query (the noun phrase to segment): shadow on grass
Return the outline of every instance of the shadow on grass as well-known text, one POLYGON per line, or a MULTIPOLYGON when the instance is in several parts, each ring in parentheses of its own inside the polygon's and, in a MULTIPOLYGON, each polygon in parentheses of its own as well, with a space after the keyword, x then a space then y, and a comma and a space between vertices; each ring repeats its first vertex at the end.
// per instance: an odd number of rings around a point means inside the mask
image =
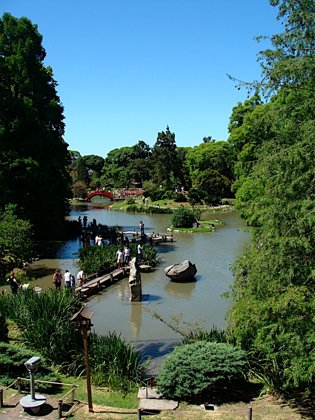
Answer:
POLYGON ((227 385, 225 384, 221 386, 210 387, 198 396, 185 399, 185 402, 192 404, 205 404, 203 403, 219 405, 230 403, 236 403, 240 402, 249 403, 253 399, 259 396, 263 387, 262 384, 255 384, 250 382, 244 381, 239 381, 227 385))
POLYGON ((298 412, 303 418, 308 419, 315 419, 315 401, 313 397, 315 389, 312 389, 308 396, 304 393, 297 393, 291 397, 288 401, 289 405, 293 408, 298 411, 298 412))

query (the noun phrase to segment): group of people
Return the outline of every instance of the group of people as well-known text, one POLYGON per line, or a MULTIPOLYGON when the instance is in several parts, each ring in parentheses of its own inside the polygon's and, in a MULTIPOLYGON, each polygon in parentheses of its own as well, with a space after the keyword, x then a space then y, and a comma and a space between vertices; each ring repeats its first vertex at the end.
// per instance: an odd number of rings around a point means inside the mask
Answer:
MULTIPOLYGON (((131 252, 131 251, 128 245, 125 245, 122 249, 122 247, 117 250, 116 254, 116 258, 117 268, 121 268, 125 266, 128 266, 130 262, 131 252)), ((140 243, 137 246, 137 253, 136 258, 138 263, 140 264, 142 260, 142 253, 143 247, 140 243)))
POLYGON ((77 274, 76 278, 72 275, 70 271, 66 269, 64 275, 62 273, 60 269, 56 269, 53 275, 53 282, 56 288, 56 289, 60 289, 63 283, 65 288, 73 288, 81 286, 84 284, 84 274, 83 270, 80 270, 77 274))

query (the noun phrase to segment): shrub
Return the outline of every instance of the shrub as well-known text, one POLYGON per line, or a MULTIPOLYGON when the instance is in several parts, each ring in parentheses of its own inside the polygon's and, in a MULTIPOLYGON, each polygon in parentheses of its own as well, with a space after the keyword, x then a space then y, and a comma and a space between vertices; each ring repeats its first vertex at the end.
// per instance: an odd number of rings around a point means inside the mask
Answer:
POLYGON ((127 391, 140 383, 145 371, 145 366, 141 361, 141 354, 137 351, 129 344, 125 343, 114 331, 106 336, 102 336, 95 333, 91 333, 90 340, 91 345, 89 352, 89 358, 91 366, 92 378, 93 382, 97 385, 109 386, 113 390, 127 391))
POLYGON ((6 317, 4 313, 2 312, 0 312, 0 326, 1 324, 0 333, 0 341, 4 341, 2 342, 8 341, 8 329, 6 321, 6 317))
POLYGON ((188 201, 186 195, 181 193, 177 193, 175 196, 174 201, 177 202, 186 202, 188 201))
MULTIPOLYGON (((34 351, 19 347, 6 343, 1 342, 0 345, 0 372, 2 384, 6 385, 10 384, 19 377, 28 378, 29 374, 24 364, 29 359, 34 356, 34 351)), ((45 360, 41 357, 40 365, 36 372, 35 379, 49 381, 56 381, 57 379, 49 367, 47 367, 45 360)), ((52 385, 46 384, 36 384, 36 390, 47 391, 52 389, 52 385)), ((21 385, 26 384, 26 388, 29 388, 29 384, 23 381, 21 385)), ((40 355, 35 352, 36 357, 40 355)))
POLYGON ((168 398, 176 398, 193 402, 202 401, 207 398, 211 397, 213 401, 218 390, 226 392, 233 387, 237 381, 243 380, 247 369, 246 353, 242 350, 225 343, 199 341, 194 343, 178 346, 174 350, 163 362, 157 379, 157 386, 161 394, 168 398))
POLYGON ((196 219, 193 211, 187 208, 183 207, 182 207, 175 210, 173 215, 172 218, 172 226, 175 228, 188 228, 192 227, 196 219))

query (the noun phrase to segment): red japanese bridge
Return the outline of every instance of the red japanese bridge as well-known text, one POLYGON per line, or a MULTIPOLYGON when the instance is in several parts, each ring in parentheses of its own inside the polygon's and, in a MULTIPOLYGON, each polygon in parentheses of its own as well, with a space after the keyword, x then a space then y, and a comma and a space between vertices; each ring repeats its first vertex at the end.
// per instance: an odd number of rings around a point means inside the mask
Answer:
POLYGON ((90 201, 91 198, 97 196, 101 196, 109 198, 112 201, 114 198, 113 194, 110 192, 102 190, 97 190, 89 193, 86 198, 86 201, 90 201))

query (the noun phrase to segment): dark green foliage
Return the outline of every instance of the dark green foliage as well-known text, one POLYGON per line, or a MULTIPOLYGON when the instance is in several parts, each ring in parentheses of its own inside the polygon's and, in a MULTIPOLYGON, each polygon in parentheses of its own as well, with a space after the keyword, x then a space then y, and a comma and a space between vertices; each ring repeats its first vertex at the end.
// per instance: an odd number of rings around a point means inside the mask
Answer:
POLYGON ((141 354, 133 348, 130 344, 126 343, 114 332, 105 336, 101 336, 95 333, 90 335, 90 341, 89 358, 91 367, 92 377, 94 384, 104 386, 108 386, 112 389, 127 391, 140 383, 145 371, 145 366, 141 361, 141 354))
POLYGON ((181 194, 179 193, 175 195, 174 201, 177 202, 187 202, 187 196, 185 194, 181 194))
POLYGON ((0 309, 0 326, 1 324, 0 333, 0 342, 4 342, 8 341, 8 329, 6 320, 6 316, 4 312, 1 311, 1 306, 0 309))
POLYGON ((166 131, 158 132, 157 140, 152 150, 152 160, 154 165, 153 170, 153 177, 154 181, 158 187, 161 185, 167 189, 171 189, 178 183, 177 176, 179 164, 179 157, 176 150, 175 133, 171 133, 169 128, 167 125, 166 131))
POLYGON ((0 258, 1 274, 3 277, 5 273, 16 267, 21 267, 23 263, 30 260, 33 254, 32 232, 32 228, 29 222, 18 218, 15 214, 15 207, 9 204, 1 215, 0 213, 0 258))
POLYGON ((27 347, 43 355, 48 363, 62 367, 65 371, 74 372, 77 366, 82 363, 82 358, 80 350, 82 346, 82 338, 79 333, 75 331, 73 326, 70 320, 72 316, 81 306, 78 296, 67 290, 60 290, 50 289, 38 294, 29 289, 26 293, 20 293, 15 296, 0 296, 0 307, 3 307, 7 317, 13 320, 19 328, 21 339, 27 347))
POLYGON ((314 311, 315 271, 315 151, 314 50, 315 34, 313 20, 314 1, 272 0, 271 3, 280 7, 279 18, 284 18, 284 33, 271 37, 273 48, 261 53, 263 65, 263 91, 277 92, 268 104, 257 106, 250 118, 245 116, 243 123, 235 131, 241 129, 239 160, 245 162, 250 155, 260 158, 239 173, 236 203, 247 223, 253 226, 251 244, 234 266, 235 280, 232 293, 233 304, 228 317, 228 332, 238 344, 251 352, 251 364, 254 372, 274 391, 288 393, 307 391, 314 389, 315 357, 314 351, 315 335, 314 311), (258 142, 254 142, 255 150, 248 151, 252 146, 253 132, 258 142), (256 137, 257 132, 263 134, 256 137))
POLYGON ((208 204, 218 204, 223 197, 227 197, 231 196, 231 183, 228 178, 221 174, 217 171, 210 168, 199 173, 193 183, 194 186, 197 190, 202 191, 202 197, 204 201, 208 204))
POLYGON ((46 54, 42 44, 42 37, 35 26, 25 17, 18 19, 5 12, 0 22, 0 83, 1 97, 0 120, 0 178, 1 206, 11 203, 17 205, 18 217, 30 221, 37 236, 52 237, 61 231, 62 224, 68 209, 69 186, 70 180, 67 168, 68 164, 67 145, 63 139, 64 130, 63 111, 56 89, 56 82, 53 78, 52 68, 44 66, 43 62, 46 54))
POLYGON ((136 145, 129 147, 124 147, 110 151, 104 161, 104 165, 101 178, 101 182, 104 187, 109 188, 115 187, 118 188, 129 188, 131 181, 137 182, 141 184, 146 180, 150 178, 150 174, 151 162, 150 158, 151 152, 150 148, 144 141, 139 141, 136 145))
MULTIPOLYGON (((3 385, 8 385, 15 381, 19 377, 29 379, 29 373, 24 364, 27 360, 34 356, 38 356, 41 358, 39 367, 36 372, 35 377, 36 380, 51 381, 58 381, 55 375, 38 352, 31 350, 15 346, 11 344, 0 342, 0 380, 3 385)), ((36 391, 51 391, 55 386, 48 384, 35 383, 36 391)), ((29 382, 22 382, 23 389, 29 389, 29 382)))
POLYGON ((185 207, 180 207, 174 211, 172 218, 172 226, 175 228, 187 228, 192 227, 195 222, 196 222, 196 218, 194 212, 191 210, 185 207))
POLYGON ((162 395, 168 398, 173 398, 192 402, 213 401, 218 390, 222 393, 227 394, 231 388, 244 379, 247 369, 246 353, 238 348, 225 343, 221 343, 202 341, 198 341, 191 344, 187 344, 176 347, 172 353, 168 355, 162 364, 160 371, 157 378, 157 386, 162 395))

